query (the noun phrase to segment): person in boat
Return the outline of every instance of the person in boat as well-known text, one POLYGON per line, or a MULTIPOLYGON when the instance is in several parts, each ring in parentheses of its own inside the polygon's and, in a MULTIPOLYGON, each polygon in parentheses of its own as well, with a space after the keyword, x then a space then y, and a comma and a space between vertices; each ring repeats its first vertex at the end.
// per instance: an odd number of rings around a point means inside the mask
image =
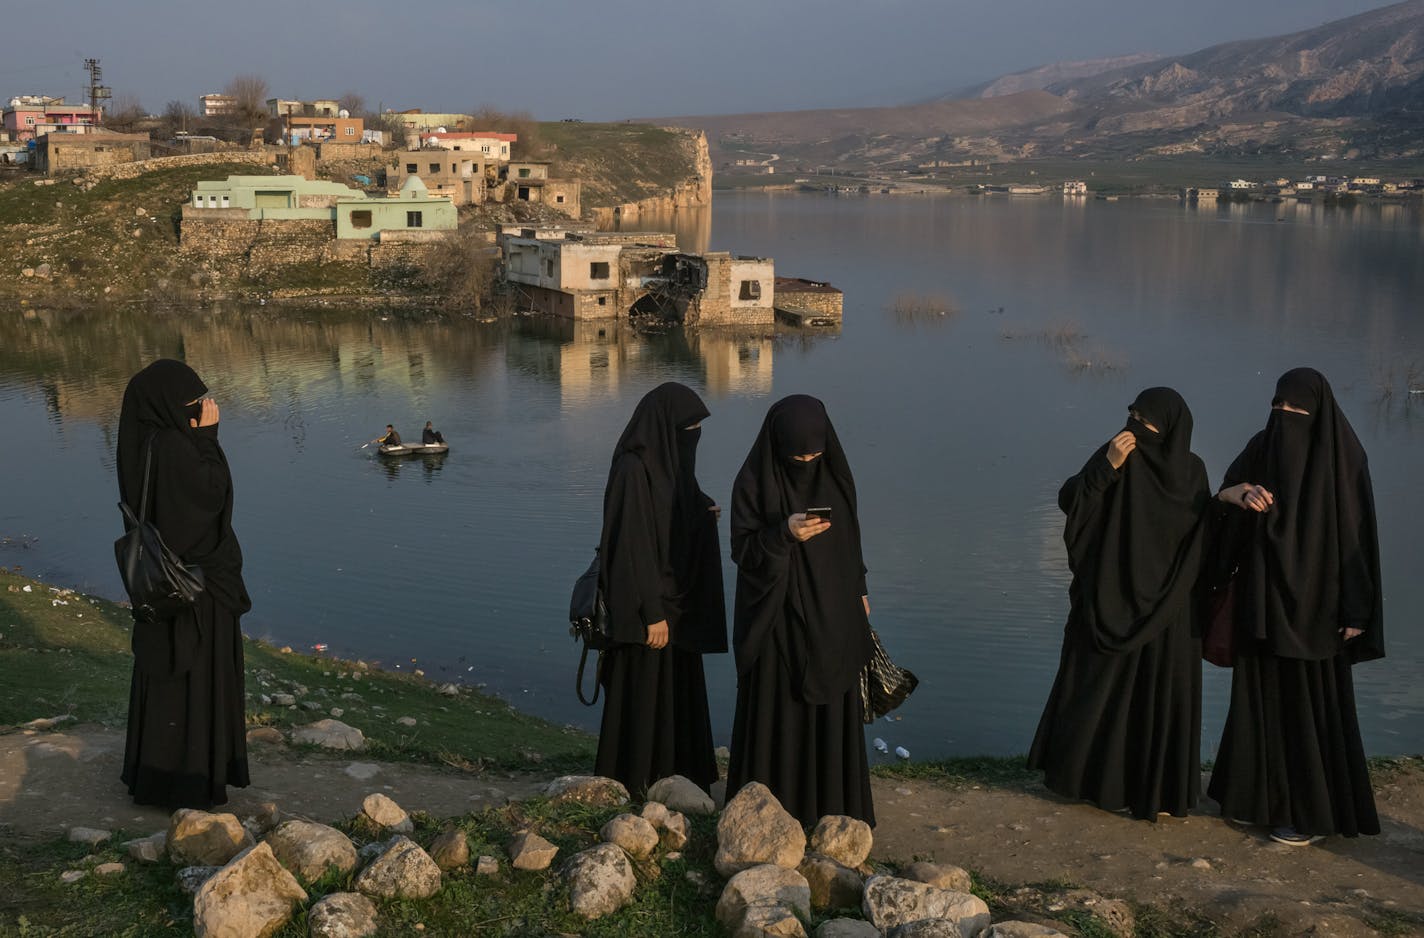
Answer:
POLYGON ((614 647, 603 653, 599 676, 605 695, 596 759, 596 774, 620 780, 634 794, 641 794, 653 782, 677 773, 707 791, 718 778, 702 655, 727 651, 726 619, 717 520, 720 509, 698 486, 695 462, 701 422, 710 413, 696 393, 679 383, 664 383, 647 394, 637 406, 615 448, 605 493, 600 552, 600 574, 614 647))
POLYGON ((445 443, 443 436, 439 431, 433 429, 432 422, 428 420, 422 432, 422 445, 443 444, 445 443))
POLYGON ((401 438, 392 425, 388 424, 386 427, 386 432, 384 436, 378 439, 378 444, 382 446, 398 446, 402 445, 401 438))
POLYGON ((234 500, 231 472, 218 438, 219 409, 200 377, 186 363, 160 359, 133 376, 124 392, 118 429, 117 472, 120 497, 137 512, 148 495, 147 517, 157 527, 167 545, 184 563, 201 567, 205 586, 196 604, 167 620, 134 623, 132 634, 133 667, 121 777, 136 804, 205 810, 228 802, 227 786, 243 787, 249 784, 245 721, 244 662, 240 617, 252 607, 242 575, 243 555, 231 524, 234 500), (144 469, 151 452, 151 479, 144 469))
POLYGON ((1238 564, 1233 582, 1236 641, 1229 712, 1208 789, 1228 819, 1269 827, 1272 840, 1292 846, 1305 846, 1327 835, 1376 835, 1381 829, 1355 706, 1352 665, 1385 657, 1377 520, 1366 453, 1321 373, 1298 367, 1278 380, 1268 421, 1230 466, 1218 495, 1223 513, 1245 531, 1227 542, 1238 564))
POLYGON ((1061 795, 1155 822, 1159 815, 1184 816, 1197 804, 1200 788, 1201 643, 1197 635, 1193 599, 1202 564, 1205 522, 1212 500, 1203 460, 1191 452, 1192 416, 1183 398, 1169 387, 1142 390, 1129 408, 1127 426, 1093 452, 1081 470, 1062 485, 1058 502, 1065 515, 1064 540, 1073 577, 1059 668, 1030 751, 1029 768, 1044 771, 1046 787, 1061 795))
POLYGON ((731 514, 732 557, 738 569, 734 617, 737 690, 726 795, 729 800, 749 781, 765 784, 788 812, 809 826, 825 815, 847 815, 875 825, 859 678, 873 650, 855 482, 845 454, 821 400, 793 394, 772 406, 734 484, 731 514), (830 509, 831 515, 806 513, 818 508, 830 509))

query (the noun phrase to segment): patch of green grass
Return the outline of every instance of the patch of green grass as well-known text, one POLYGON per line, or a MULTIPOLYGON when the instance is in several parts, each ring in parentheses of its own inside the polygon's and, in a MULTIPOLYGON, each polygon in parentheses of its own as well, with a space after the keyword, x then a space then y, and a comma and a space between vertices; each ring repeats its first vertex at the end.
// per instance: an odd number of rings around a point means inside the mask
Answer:
POLYGON ((960 757, 934 760, 903 762, 876 766, 871 771, 877 777, 929 781, 945 787, 960 788, 973 786, 996 787, 1021 787, 1038 779, 1038 774, 1027 769, 1025 756, 1001 757, 976 757, 960 757))
POLYGON ((691 133, 644 124, 623 123, 553 122, 538 125, 542 143, 553 146, 554 175, 579 178, 583 183, 581 200, 584 206, 609 206, 669 194, 673 188, 695 178, 695 138, 691 133))
MULTIPOLYGON (((370 755, 380 759, 451 766, 468 772, 491 768, 557 773, 589 768, 595 743, 587 734, 518 712, 501 699, 462 688, 455 696, 442 696, 431 683, 415 675, 379 671, 337 659, 286 653, 264 642, 245 640, 249 725, 269 725, 287 729, 328 716, 332 707, 341 708, 341 720, 364 731, 370 755), (299 701, 292 707, 263 705, 261 696, 290 693, 299 701), (417 720, 411 728, 395 722, 401 716, 417 720), (321 706, 310 709, 300 706, 305 700, 321 706)), ((128 651, 131 631, 130 612, 118 604, 50 586, 7 571, 0 571, 0 728, 43 717, 71 715, 78 721, 120 726, 126 719, 131 661, 128 651)))

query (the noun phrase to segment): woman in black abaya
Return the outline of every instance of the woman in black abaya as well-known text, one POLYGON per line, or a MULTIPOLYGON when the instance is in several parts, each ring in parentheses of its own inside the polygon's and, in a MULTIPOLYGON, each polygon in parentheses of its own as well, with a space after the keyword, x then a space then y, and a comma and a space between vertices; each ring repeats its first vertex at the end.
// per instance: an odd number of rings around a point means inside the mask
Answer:
POLYGON ((1355 709, 1351 665, 1384 656, 1380 571, 1376 522, 1367 456, 1322 374, 1305 368, 1289 371, 1279 379, 1269 420, 1228 469, 1218 499, 1247 523, 1235 581, 1237 644, 1230 710, 1208 791, 1227 817, 1273 828, 1271 838, 1290 845, 1307 845, 1325 835, 1379 834, 1380 829, 1355 709))
POLYGON ((738 567, 734 636, 738 689, 726 793, 728 800, 750 780, 766 784, 788 811, 809 826, 825 815, 848 815, 875 824, 865 747, 859 677, 871 653, 867 592, 854 481, 844 453, 821 401, 797 394, 773 405, 735 482, 731 515, 732 555, 738 567), (831 508, 829 521, 806 515, 810 508, 831 508))
POLYGON ((1211 500, 1204 464, 1190 449, 1193 420, 1185 401, 1170 388, 1145 389, 1130 406, 1128 426, 1096 451, 1059 492, 1059 503, 1066 516, 1064 536, 1073 578, 1059 670, 1030 751, 1029 767, 1044 770, 1047 787, 1061 795, 1090 801, 1107 810, 1128 810, 1135 818, 1155 820, 1160 813, 1183 817, 1198 801, 1200 784, 1200 639, 1194 634, 1193 595, 1201 564, 1204 517, 1211 500))
POLYGON ((709 413, 697 394, 679 383, 665 383, 641 399, 615 449, 606 491, 600 552, 602 584, 615 646, 603 654, 600 679, 606 693, 596 761, 597 774, 620 780, 636 795, 661 778, 679 773, 707 790, 718 777, 707 700, 702 654, 726 652, 726 625, 717 519, 720 509, 699 488, 694 471, 701 422, 709 413))
POLYGON ((205 589, 195 607, 167 621, 133 624, 134 663, 122 777, 137 804, 204 809, 227 802, 226 786, 249 785, 245 740, 243 656, 238 620, 251 606, 243 581, 241 551, 231 525, 233 494, 230 472, 217 436, 219 411, 199 376, 187 364, 161 359, 134 375, 125 390, 119 422, 117 473, 121 498, 138 514, 141 508, 146 453, 151 443, 152 461, 148 515, 171 550, 203 571, 205 589))

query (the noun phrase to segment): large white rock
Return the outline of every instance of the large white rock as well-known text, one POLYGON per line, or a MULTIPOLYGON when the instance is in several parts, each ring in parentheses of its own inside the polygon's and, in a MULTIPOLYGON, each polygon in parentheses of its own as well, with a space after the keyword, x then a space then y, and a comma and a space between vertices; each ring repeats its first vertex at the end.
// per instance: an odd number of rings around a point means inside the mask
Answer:
POLYGON ((69 829, 67 838, 69 842, 83 844, 93 847, 105 842, 110 839, 112 835, 111 831, 78 826, 69 829))
POLYGON ((661 803, 671 810, 693 815, 709 815, 715 813, 715 803, 711 797, 692 781, 681 775, 674 775, 655 781, 646 794, 649 800, 661 803))
POLYGON ((543 870, 549 867, 557 853, 559 848, 539 835, 529 831, 520 831, 515 836, 508 847, 512 866, 516 869, 531 871, 543 870))
POLYGON ((619 807, 629 802, 629 795, 625 786, 617 780, 600 776, 562 776, 549 783, 544 792, 545 796, 555 802, 573 801, 592 805, 610 807, 619 807))
POLYGON ((293 742, 316 745, 327 749, 358 751, 365 747, 365 737, 361 730, 334 719, 327 718, 294 729, 292 733, 293 742))
POLYGON ((809 917, 811 908, 811 892, 806 880, 799 872, 771 864, 762 864, 742 871, 732 876, 724 888, 716 907, 716 919, 730 930, 735 930, 742 921, 748 908, 755 906, 780 906, 809 917))
POLYGON ((809 844, 810 851, 828 857, 846 867, 854 869, 864 864, 872 849, 873 837, 870 826, 864 821, 846 816, 832 815, 822 817, 813 830, 809 844))
POLYGON ((1018 921, 994 923, 984 934, 982 938, 1068 938, 1064 934, 1051 927, 1038 924, 1018 921))
POLYGON ((376 934, 378 929, 376 908, 370 899, 358 893, 340 892, 327 895, 312 906, 307 915, 310 938, 364 938, 376 934))
POLYGON ((830 909, 859 908, 864 885, 863 877, 856 871, 828 857, 813 853, 806 855, 798 869, 807 881, 810 888, 811 904, 814 909, 830 909))
POLYGON ((802 923, 791 910, 779 905, 757 905, 748 908, 735 928, 731 930, 731 938, 806 938, 806 933, 802 923))
POLYGON ((631 863, 623 850, 615 844, 605 843, 581 852, 570 859, 564 868, 563 875, 569 887, 569 897, 572 910, 585 919, 592 920, 617 911, 630 901, 636 887, 636 879, 631 863))
POLYGON ((816 931, 815 938, 882 938, 880 931, 869 923, 862 920, 850 919, 834 919, 823 923, 816 931))
POLYGON ((941 889, 921 883, 889 876, 873 876, 866 883, 862 905, 866 919, 885 932, 902 925, 927 919, 946 919, 954 921, 964 938, 974 938, 990 924, 989 910, 984 901, 970 894, 941 889))
POLYGON ((264 839, 279 862, 302 881, 310 883, 320 879, 331 868, 342 874, 350 873, 358 865, 356 848, 344 833, 327 825, 301 820, 286 820, 277 825, 264 839))
POLYGON ((442 878, 440 869, 424 850, 406 836, 394 837, 380 856, 358 874, 353 884, 360 893, 381 898, 425 899, 435 895, 441 888, 442 878))
POLYGON ((943 889, 961 892, 970 892, 972 885, 972 878, 969 873, 960 867, 948 864, 939 864, 923 861, 917 861, 900 871, 901 878, 924 883, 943 889))
POLYGON ((306 900, 307 895, 292 875, 278 862, 266 843, 245 850, 203 884, 194 899, 194 930, 196 938, 267 938, 281 928, 292 917, 294 905, 306 900))
POLYGON ((667 818, 659 832, 661 843, 668 850, 682 850, 690 840, 691 826, 687 816, 677 811, 669 811, 667 818))
POLYGON ((362 807, 363 815, 378 827, 386 828, 396 833, 410 833, 413 829, 413 824, 406 811, 390 798, 382 793, 372 793, 363 800, 362 807))
POLYGON ((658 832, 650 822, 640 817, 630 814, 621 814, 608 821, 600 831, 600 837, 605 842, 618 845, 630 856, 639 860, 648 859, 657 848, 660 840, 658 832))
POLYGON ((442 870, 452 870, 469 865, 470 855, 468 840, 464 831, 458 828, 451 828, 438 835, 428 851, 431 857, 442 870))
POLYGON ((253 839, 234 814, 225 813, 215 814, 195 809, 179 809, 172 815, 166 837, 167 850, 174 863, 183 866, 222 866, 253 844, 253 839))
POLYGON ((729 877, 742 870, 765 863, 771 863, 793 870, 799 866, 805 854, 806 839, 804 831, 798 821, 784 810, 772 793, 762 783, 752 782, 744 786, 726 806, 718 823, 718 847, 715 863, 718 872, 729 877))

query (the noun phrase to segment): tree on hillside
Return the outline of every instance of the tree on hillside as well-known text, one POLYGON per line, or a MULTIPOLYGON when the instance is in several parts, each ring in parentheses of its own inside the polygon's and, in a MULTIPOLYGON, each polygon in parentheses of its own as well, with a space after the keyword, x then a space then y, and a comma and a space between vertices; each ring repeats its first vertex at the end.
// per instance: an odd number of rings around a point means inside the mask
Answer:
POLYGON ((176 99, 168 102, 165 106, 161 116, 163 131, 170 137, 174 136, 181 132, 191 132, 194 128, 197 116, 196 109, 185 101, 176 99))
POLYGON ((136 95, 128 94, 121 94, 115 98, 106 112, 103 123, 110 129, 121 132, 132 132, 147 114, 136 95))
POLYGON ((349 90, 342 93, 338 100, 339 108, 345 110, 353 117, 366 117, 367 106, 363 95, 349 90))
POLYGON ((266 80, 260 76, 251 74, 243 74, 235 77, 225 86, 224 93, 233 99, 233 117, 238 120, 244 129, 255 127, 266 122, 267 113, 266 102, 270 95, 269 86, 266 80))

